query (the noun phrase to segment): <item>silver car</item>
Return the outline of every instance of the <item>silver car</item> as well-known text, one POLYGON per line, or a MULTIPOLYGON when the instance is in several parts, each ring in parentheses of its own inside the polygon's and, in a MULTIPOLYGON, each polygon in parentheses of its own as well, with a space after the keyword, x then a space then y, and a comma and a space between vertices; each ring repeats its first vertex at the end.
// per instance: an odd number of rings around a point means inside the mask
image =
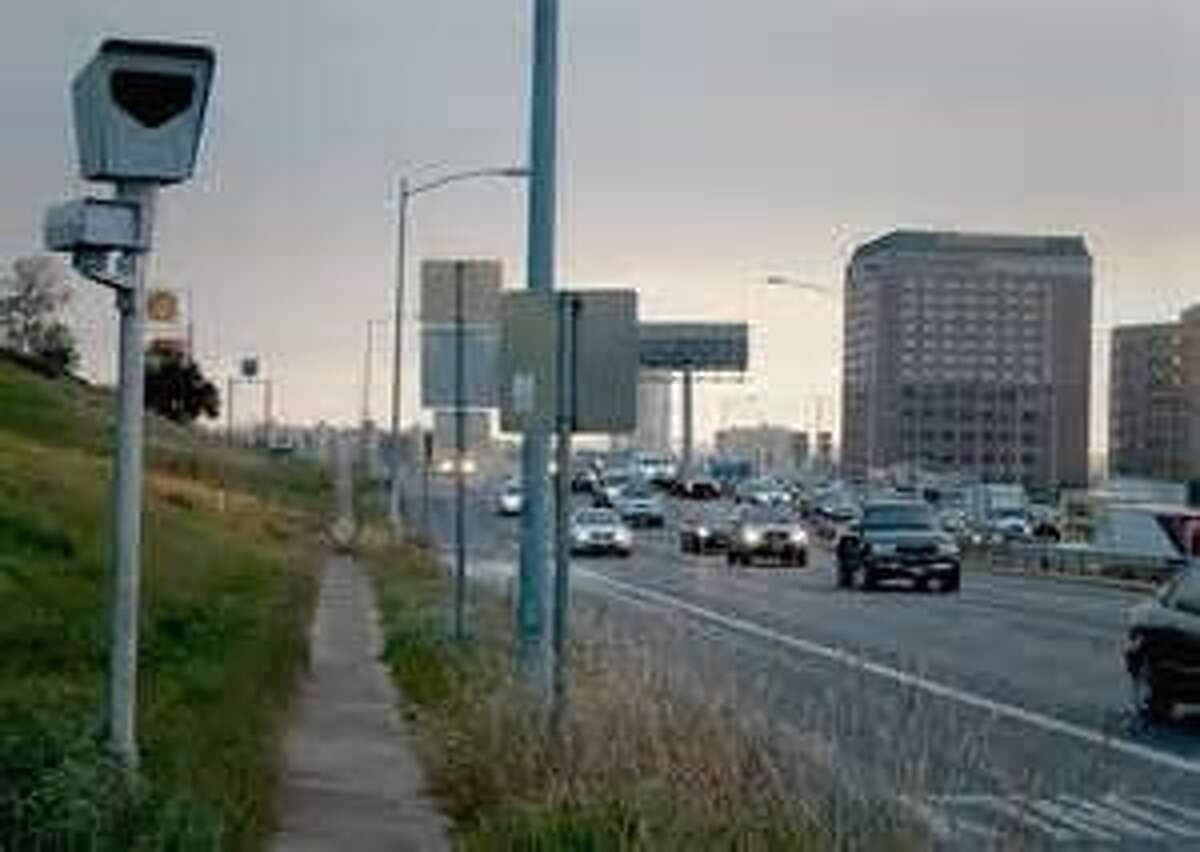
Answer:
POLYGON ((614 510, 603 508, 588 508, 578 511, 573 517, 570 530, 570 548, 573 555, 615 555, 628 558, 632 553, 633 537, 630 529, 614 510))

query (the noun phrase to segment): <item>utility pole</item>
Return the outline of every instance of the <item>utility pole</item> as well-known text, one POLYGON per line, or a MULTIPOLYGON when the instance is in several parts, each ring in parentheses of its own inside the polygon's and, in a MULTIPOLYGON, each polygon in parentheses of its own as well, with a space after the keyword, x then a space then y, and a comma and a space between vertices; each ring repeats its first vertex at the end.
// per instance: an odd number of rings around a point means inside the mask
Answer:
MULTIPOLYGON (((559 0, 534 0, 534 43, 531 97, 528 217, 528 289, 535 291, 552 291, 555 286, 555 237, 557 210, 556 195, 559 0)), ((524 509, 521 518, 516 637, 518 670, 538 692, 544 692, 547 672, 546 615, 547 559, 546 535, 547 505, 546 485, 550 435, 544 426, 536 425, 525 433, 522 446, 524 509)))

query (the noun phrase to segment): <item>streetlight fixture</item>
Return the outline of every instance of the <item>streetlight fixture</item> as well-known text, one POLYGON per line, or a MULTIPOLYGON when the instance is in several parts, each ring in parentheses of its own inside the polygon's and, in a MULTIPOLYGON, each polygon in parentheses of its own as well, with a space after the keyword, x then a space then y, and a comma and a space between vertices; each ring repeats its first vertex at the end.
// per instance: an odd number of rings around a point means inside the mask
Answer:
POLYGON ((403 176, 399 184, 397 251, 397 277, 395 291, 390 441, 391 445, 389 472, 389 518, 393 532, 399 531, 401 494, 400 475, 400 438, 403 344, 402 337, 406 286, 406 243, 408 208, 412 198, 464 181, 486 178, 520 179, 530 177, 530 169, 511 166, 473 169, 450 174, 415 185, 403 176))

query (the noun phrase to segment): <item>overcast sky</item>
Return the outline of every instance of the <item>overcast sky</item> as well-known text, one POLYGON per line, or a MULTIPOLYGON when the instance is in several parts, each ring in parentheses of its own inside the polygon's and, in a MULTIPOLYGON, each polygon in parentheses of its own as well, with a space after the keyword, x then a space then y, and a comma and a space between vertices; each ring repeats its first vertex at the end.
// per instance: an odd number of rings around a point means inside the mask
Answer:
MULTIPOLYGON (((634 285, 647 319, 749 319, 754 325, 754 385, 705 389, 701 425, 756 416, 811 426, 818 397, 834 393, 842 268, 855 243, 897 226, 1085 234, 1095 257, 1097 338, 1114 322, 1165 319, 1200 297, 1197 174, 1200 5, 1189 0, 564 0, 560 272, 563 283, 634 285), (831 298, 761 287, 767 273, 784 273, 831 286, 831 298)), ((520 162, 524 160, 531 0, 208 0, 194 4, 142 0, 39 0, 7 4, 0 39, 0 261, 38 250, 42 206, 79 193, 67 96, 68 81, 106 35, 209 41, 219 53, 219 73, 196 181, 165 193, 156 276, 194 292, 199 355, 211 372, 223 375, 238 354, 256 351, 279 384, 282 411, 289 419, 347 421, 358 417, 366 319, 386 314, 394 267, 395 177, 405 172, 520 162)), ((410 245, 414 256, 492 256, 504 259, 510 283, 522 281, 525 195, 517 184, 467 184, 416 202, 410 245)), ((93 376, 111 379, 115 322, 107 295, 81 287, 78 311, 93 376)), ((382 351, 372 400, 377 417, 387 409, 382 351)), ((1098 361, 1095 416, 1102 416, 1104 362, 1098 361)))

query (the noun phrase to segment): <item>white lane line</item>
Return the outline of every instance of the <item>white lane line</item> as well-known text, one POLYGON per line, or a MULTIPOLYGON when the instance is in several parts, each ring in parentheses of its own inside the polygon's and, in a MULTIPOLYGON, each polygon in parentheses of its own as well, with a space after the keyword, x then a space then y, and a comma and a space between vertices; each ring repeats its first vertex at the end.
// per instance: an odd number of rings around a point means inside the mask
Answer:
POLYGON ((1057 718, 1041 712, 1002 702, 876 662, 842 649, 799 638, 742 618, 726 615, 671 595, 613 579, 593 571, 577 567, 574 573, 603 585, 715 623, 734 631, 762 639, 854 668, 933 695, 1053 733, 1059 734, 1180 772, 1200 775, 1200 762, 1160 751, 1123 738, 1110 736, 1101 731, 1057 718))
POLYGON ((1104 798, 1104 804, 1123 815, 1148 824, 1156 828, 1160 828, 1174 834, 1189 838, 1200 838, 1200 833, 1195 826, 1185 824, 1174 818, 1168 818, 1159 813, 1150 811, 1145 805, 1139 806, 1114 794, 1110 794, 1104 798))
POLYGON ((990 797, 988 801, 979 803, 1009 817, 1015 821, 1043 833, 1047 834, 1057 841, 1065 841, 1079 839, 1079 834, 1058 827, 1048 820, 1032 812, 1029 808, 1000 797, 990 797))
POLYGON ((1138 796, 1134 797, 1137 802, 1150 805, 1155 808, 1173 813, 1177 816, 1190 821, 1200 822, 1200 810, 1198 810, 1180 805, 1152 796, 1138 796))
POLYGON ((1161 831, 1144 825, 1127 818, 1111 808, 1105 809, 1077 796, 1064 794, 1057 797, 1059 801, 1069 803, 1078 810, 1086 811, 1094 821, 1105 825, 1127 834, 1148 839, 1163 839, 1168 836, 1161 831))
POLYGON ((1052 800, 1017 797, 1028 808, 1037 812, 1050 820, 1059 822, 1078 832, 1097 840, 1112 842, 1119 840, 1119 836, 1101 828, 1089 821, 1087 816, 1066 808, 1052 800))
POLYGON ((928 805, 907 796, 900 795, 898 801, 913 812, 930 830, 940 840, 947 841, 955 838, 961 832, 976 834, 989 839, 997 839, 1001 834, 994 829, 953 814, 940 813, 928 805))

